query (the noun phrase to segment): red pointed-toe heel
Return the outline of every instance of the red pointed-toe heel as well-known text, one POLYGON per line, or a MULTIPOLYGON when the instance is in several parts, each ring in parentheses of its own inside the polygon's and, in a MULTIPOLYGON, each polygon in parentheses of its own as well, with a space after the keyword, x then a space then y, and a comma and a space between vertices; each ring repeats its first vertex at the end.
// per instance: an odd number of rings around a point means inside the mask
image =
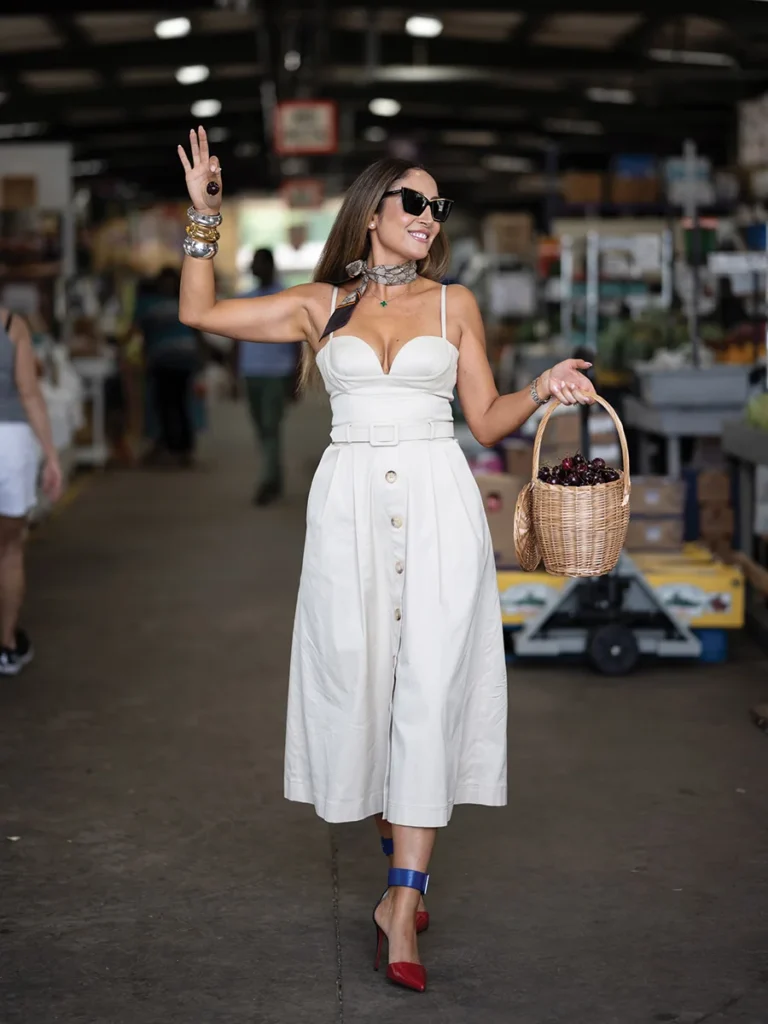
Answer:
MULTIPOLYGON (((425 992, 427 983, 427 975, 425 967, 419 963, 405 962, 388 963, 386 974, 387 979, 393 983, 417 992, 425 992)), ((388 881, 388 888, 392 886, 402 886, 416 889, 424 894, 427 888, 429 876, 421 872, 413 870, 392 868, 389 872, 388 881)), ((379 971, 382 950, 385 934, 375 919, 375 911, 381 903, 381 899, 374 909, 373 918, 377 935, 377 942, 374 963, 374 970, 379 971)))
MULTIPOLYGON (((418 910, 416 913, 416 930, 417 934, 421 934, 427 931, 430 925, 430 913, 426 910, 418 910)), ((381 844, 382 850, 387 857, 394 855, 394 842, 392 838, 381 837, 381 844)))

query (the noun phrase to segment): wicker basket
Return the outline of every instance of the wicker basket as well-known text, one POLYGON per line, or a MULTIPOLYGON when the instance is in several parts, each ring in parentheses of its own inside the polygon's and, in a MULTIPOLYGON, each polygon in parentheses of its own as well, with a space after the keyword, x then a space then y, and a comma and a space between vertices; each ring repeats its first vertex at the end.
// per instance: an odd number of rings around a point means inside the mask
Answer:
POLYGON ((537 544, 547 571, 555 576, 592 577, 609 573, 617 563, 626 538, 630 512, 629 503, 631 485, 627 444, 622 424, 612 407, 598 395, 595 399, 610 415, 616 427, 621 447, 624 468, 617 481, 585 487, 570 487, 545 483, 538 480, 541 447, 544 430, 557 404, 553 403, 540 422, 535 440, 533 454, 532 515, 537 544))

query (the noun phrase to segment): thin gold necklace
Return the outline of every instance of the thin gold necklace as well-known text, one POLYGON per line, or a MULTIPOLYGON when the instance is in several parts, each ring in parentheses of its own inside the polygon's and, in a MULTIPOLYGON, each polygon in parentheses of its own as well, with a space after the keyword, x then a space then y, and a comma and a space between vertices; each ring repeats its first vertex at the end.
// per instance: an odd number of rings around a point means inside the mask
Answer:
MULTIPOLYGON (((396 301, 405 295, 410 293, 405 291, 389 300, 385 299, 377 300, 379 305, 382 307, 386 307, 392 302, 396 301)), ((406 289, 408 288, 408 285, 405 285, 406 289)))

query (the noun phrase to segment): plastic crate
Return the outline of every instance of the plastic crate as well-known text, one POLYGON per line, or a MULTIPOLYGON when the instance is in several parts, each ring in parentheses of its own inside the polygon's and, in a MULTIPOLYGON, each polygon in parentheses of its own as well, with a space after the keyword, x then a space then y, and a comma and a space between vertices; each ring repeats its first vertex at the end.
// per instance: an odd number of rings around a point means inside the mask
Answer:
POLYGON ((749 399, 749 366, 720 365, 696 370, 691 367, 679 369, 660 368, 647 363, 638 363, 633 366, 641 400, 651 407, 702 408, 710 407, 742 409, 749 399))
POLYGON ((723 629, 702 629, 693 631, 702 644, 702 648, 699 660, 704 663, 717 664, 725 662, 728 657, 728 631, 723 629))

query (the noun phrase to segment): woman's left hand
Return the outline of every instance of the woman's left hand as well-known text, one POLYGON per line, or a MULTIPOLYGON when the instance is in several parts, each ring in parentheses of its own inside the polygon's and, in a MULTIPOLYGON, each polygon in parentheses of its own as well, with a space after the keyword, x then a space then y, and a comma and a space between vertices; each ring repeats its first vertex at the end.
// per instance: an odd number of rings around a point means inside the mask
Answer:
POLYGON ((584 374, 578 371, 589 369, 593 364, 576 358, 564 360, 542 374, 539 379, 537 390, 542 399, 553 397, 566 406, 575 404, 590 405, 594 403, 595 390, 593 384, 584 374))

